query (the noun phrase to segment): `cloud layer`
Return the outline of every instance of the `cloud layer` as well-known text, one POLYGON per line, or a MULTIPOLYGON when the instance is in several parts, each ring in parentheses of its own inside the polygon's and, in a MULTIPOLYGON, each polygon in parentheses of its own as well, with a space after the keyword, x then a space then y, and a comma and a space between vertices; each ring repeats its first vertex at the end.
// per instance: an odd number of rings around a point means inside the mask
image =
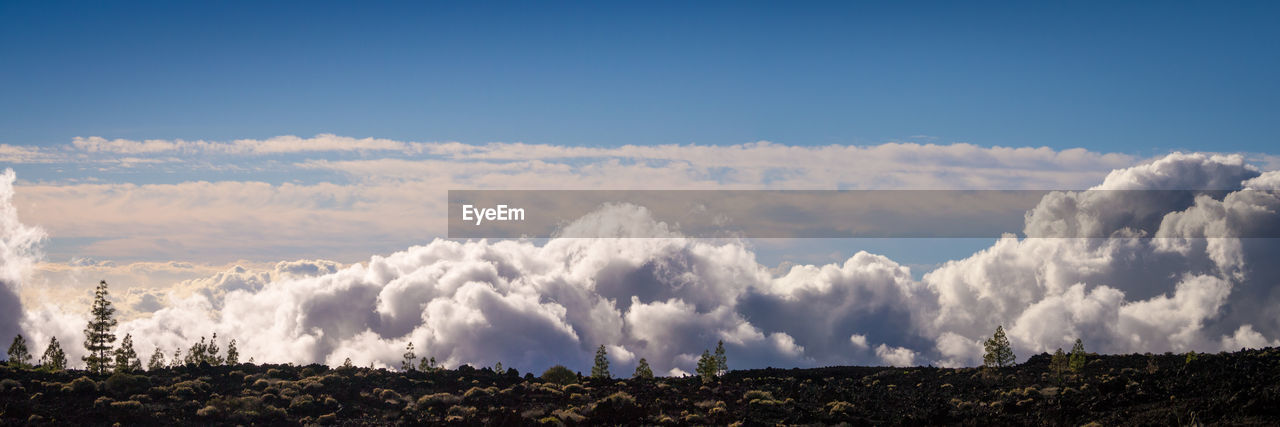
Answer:
POLYGON ((13 170, 7 168, 0 176, 0 336, 10 337, 20 332, 18 324, 24 313, 18 293, 18 288, 30 274, 32 268, 39 257, 39 245, 45 237, 44 231, 39 228, 26 226, 19 221, 18 213, 13 204, 15 174, 13 170))
POLYGON ((966 143, 946 144, 889 143, 869 146, 797 146, 766 142, 722 146, 678 145, 587 147, 514 143, 466 144, 451 142, 415 142, 321 134, 310 138, 283 136, 260 140, 207 141, 77 138, 69 145, 50 147, 0 146, 0 156, 29 163, 38 171, 58 171, 21 184, 15 202, 23 217, 54 235, 49 251, 56 262, 82 256, 121 262, 182 260, 221 264, 241 259, 265 261, 316 256, 353 262, 373 253, 385 253, 445 235, 446 192, 450 189, 970 189, 1035 189, 1084 188, 1103 178, 1112 169, 1130 166, 1139 159, 1129 155, 1073 149, 982 147, 966 143))
MULTIPOLYGON (((1193 236, 1213 228, 1276 227, 1280 201, 1272 191, 1251 191, 1135 204, 1109 201, 1105 192, 1058 192, 1027 213, 1026 227, 1100 227, 1123 230, 1112 239, 1000 239, 986 249, 914 279, 909 269, 886 257, 860 251, 839 264, 799 265, 778 273, 759 263, 748 242, 687 239, 671 228, 667 239, 552 239, 548 241, 436 241, 348 266, 326 261, 294 261, 267 267, 233 267, 161 292, 120 291, 121 299, 137 316, 121 323, 119 334, 132 333, 142 355, 159 345, 167 354, 211 334, 237 338, 243 354, 259 361, 340 363, 349 356, 357 364, 395 366, 406 343, 450 366, 501 362, 527 372, 558 363, 585 370, 597 345, 608 345, 617 372, 626 373, 641 356, 662 373, 692 372, 701 351, 724 340, 733 368, 857 364, 961 366, 980 363, 981 342, 998 325, 1004 325, 1019 357, 1067 346, 1079 336, 1093 352, 1206 351, 1275 344, 1280 336, 1280 269, 1268 262, 1280 249, 1274 240, 1148 236, 1193 236)), ((1144 164, 1110 171, 1094 189, 1278 189, 1280 172, 1262 172, 1239 156, 1174 154, 1144 164)), ((28 308, 21 324, 41 347, 50 335, 76 343, 85 318, 76 312, 48 305, 28 308)), ((567 228, 606 224, 620 235, 659 227, 642 207, 614 204, 567 228)))

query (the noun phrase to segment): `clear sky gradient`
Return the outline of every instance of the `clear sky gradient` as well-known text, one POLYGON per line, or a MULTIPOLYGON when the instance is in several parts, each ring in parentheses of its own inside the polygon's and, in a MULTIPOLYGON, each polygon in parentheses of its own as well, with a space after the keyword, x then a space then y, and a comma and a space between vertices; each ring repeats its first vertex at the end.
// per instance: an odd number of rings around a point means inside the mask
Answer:
POLYGON ((985 146, 1044 146, 1151 155, 1176 150, 1267 152, 1280 128, 1280 24, 1280 2, 1223 2, 1047 3, 686 2, 334 3, 312 2, 2 2, 0 13, 0 144, 63 145, 76 136, 219 140, 327 133, 421 141, 517 142, 599 146, 671 143, 733 144, 765 139, 793 145, 874 144, 888 141, 969 142, 985 146))

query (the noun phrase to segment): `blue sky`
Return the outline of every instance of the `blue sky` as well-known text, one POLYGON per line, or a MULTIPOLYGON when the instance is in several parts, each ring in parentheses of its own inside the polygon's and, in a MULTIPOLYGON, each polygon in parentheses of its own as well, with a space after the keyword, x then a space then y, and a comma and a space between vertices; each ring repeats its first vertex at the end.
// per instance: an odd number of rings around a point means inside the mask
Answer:
POLYGON ((874 144, 888 141, 969 142, 984 146, 1044 146, 1154 155, 1177 149, 1266 152, 1280 128, 1279 39, 1276 2, 1006 3, 966 2, 911 3, 605 2, 420 3, 156 2, 4 2, 0 12, 0 144, 63 145, 76 136, 222 140, 325 133, 421 141, 512 142, 599 146, 672 143, 734 144, 764 139, 793 145, 874 144))

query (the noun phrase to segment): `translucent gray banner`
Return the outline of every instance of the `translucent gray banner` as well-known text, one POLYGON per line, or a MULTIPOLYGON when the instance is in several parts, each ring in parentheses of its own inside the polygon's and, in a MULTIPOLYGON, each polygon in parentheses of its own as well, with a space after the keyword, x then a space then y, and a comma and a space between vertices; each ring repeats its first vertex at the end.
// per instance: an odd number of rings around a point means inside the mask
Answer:
POLYGON ((1075 191, 1003 190, 675 190, 449 190, 448 234, 450 238, 644 237, 668 237, 674 234, 702 238, 995 238, 1010 233, 1023 237, 1046 238, 1280 237, 1280 226, 1276 220, 1277 194, 1273 191, 1245 190, 1097 190, 1075 191), (1198 226, 1187 209, 1227 211, 1238 204, 1253 214, 1224 214, 1220 224, 1198 226))

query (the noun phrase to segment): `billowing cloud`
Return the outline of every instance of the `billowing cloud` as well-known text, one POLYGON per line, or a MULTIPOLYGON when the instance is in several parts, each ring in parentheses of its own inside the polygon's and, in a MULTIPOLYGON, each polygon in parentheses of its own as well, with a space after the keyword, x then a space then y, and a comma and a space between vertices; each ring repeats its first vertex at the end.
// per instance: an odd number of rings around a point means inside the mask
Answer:
POLYGON ((876 355, 885 365, 903 367, 915 365, 915 361, 916 353, 909 349, 901 347, 891 347, 881 343, 875 350, 876 355))
MULTIPOLYGON (((949 262, 923 278, 938 299, 938 311, 927 334, 939 336, 937 348, 953 362, 970 365, 979 361, 967 342, 979 340, 1000 324, 1004 324, 1016 351, 1024 355, 1068 346, 1079 336, 1094 350, 1111 353, 1213 350, 1237 343, 1231 336, 1254 345, 1280 334, 1280 317, 1276 317, 1280 296, 1274 286, 1279 274, 1273 264, 1262 261, 1280 251, 1276 239, 1203 238, 1206 228, 1231 226, 1229 235, 1248 235, 1261 227, 1275 227, 1280 200, 1273 191, 1232 192, 1219 200, 1206 195, 1185 197, 1186 193, 1154 192, 1137 195, 1146 197, 1179 196, 1165 200, 1111 200, 1118 192, 1099 191, 1083 193, 1060 193, 1046 197, 1038 207, 1027 214, 1027 229, 1085 227, 1117 231, 1112 239, 1016 239, 1009 236, 967 259, 949 262)), ((1277 173, 1262 173, 1237 157, 1176 153, 1153 162, 1112 172, 1096 190, 1170 189, 1262 189, 1277 173)))
MULTIPOLYGON (((1131 202, 1111 200, 1106 192, 1058 192, 1027 213, 1025 229, 1087 227, 1118 231, 1111 239, 1005 237, 967 258, 949 262, 916 280, 908 268, 885 256, 860 251, 839 263, 794 266, 778 272, 760 264, 747 241, 683 239, 674 224, 657 224, 643 207, 613 204, 565 229, 611 230, 617 238, 482 241, 436 241, 351 265, 316 260, 234 267, 184 282, 165 295, 121 291, 132 308, 143 313, 120 324, 121 334, 133 333, 143 355, 157 345, 169 352, 215 333, 224 340, 235 337, 243 354, 264 361, 337 364, 349 356, 355 363, 396 366, 407 342, 448 366, 505 364, 527 372, 558 363, 585 370, 599 345, 609 348, 616 373, 626 373, 643 357, 660 373, 693 373, 698 355, 723 340, 733 368, 849 364, 964 366, 981 363, 982 341, 1003 324, 1019 358, 1065 346, 1080 337, 1092 352, 1212 351, 1274 344, 1280 336, 1280 292, 1275 288, 1280 270, 1268 262, 1279 249, 1273 239, 1200 238, 1213 226, 1236 230, 1279 224, 1280 200, 1265 190, 1131 202), (668 238, 625 239, 639 230, 664 230, 668 238)), ((1277 172, 1264 173, 1236 156, 1176 154, 1109 173, 1095 189, 1269 189, 1280 183, 1277 172)), ((24 324, 41 334, 68 333, 69 317, 45 306, 29 311, 24 324)), ((483 150, 454 148, 469 156, 483 150)))
POLYGON ((10 169, 6 169, 0 176, 0 337, 10 337, 20 332, 19 324, 24 312, 18 293, 20 287, 39 257, 39 245, 46 235, 41 228, 27 226, 20 222, 17 210, 13 204, 15 173, 10 169))

